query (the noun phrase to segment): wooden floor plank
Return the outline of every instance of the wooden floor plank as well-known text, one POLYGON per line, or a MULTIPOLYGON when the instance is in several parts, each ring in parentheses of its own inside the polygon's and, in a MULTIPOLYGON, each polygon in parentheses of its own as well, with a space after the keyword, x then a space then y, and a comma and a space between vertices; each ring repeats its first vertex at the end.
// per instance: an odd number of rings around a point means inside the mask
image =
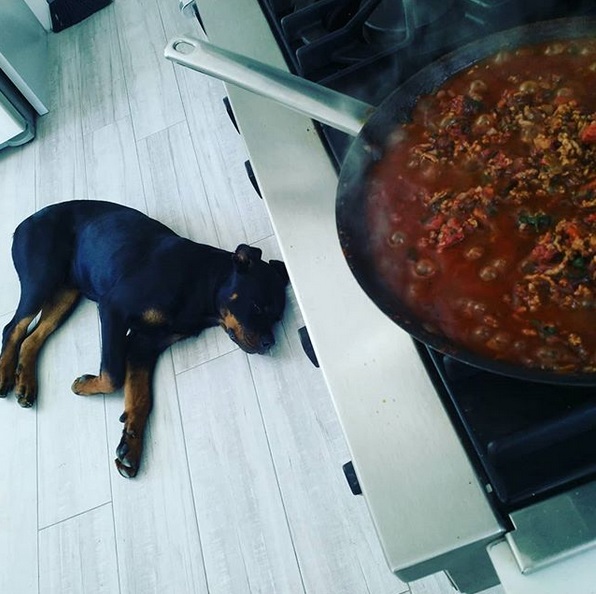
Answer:
POLYGON ((52 117, 45 116, 39 119, 37 130, 37 152, 36 175, 37 186, 36 197, 36 205, 38 209, 53 203, 65 200, 82 199, 86 197, 85 163, 84 159, 82 130, 80 122, 75 113, 60 109, 52 113, 52 117))
MULTIPOLYGON (((414 581, 409 584, 411 594, 457 594, 457 590, 452 585, 447 576, 443 573, 437 573, 426 578, 414 581)), ((499 587, 482 592, 482 594, 503 594, 499 587)))
POLYGON ((251 373, 244 353, 236 351, 178 376, 178 386, 192 478, 208 582, 211 594, 235 594, 240 592, 303 593, 303 587, 280 495, 255 392, 251 387, 251 373))
POLYGON ((244 166, 247 159, 245 145, 226 114, 222 100, 225 96, 225 89, 222 83, 190 70, 177 66, 176 73, 199 166, 222 248, 233 250, 239 242, 251 243, 272 235, 272 228, 263 203, 248 180, 244 166))
MULTIPOLYGON (((34 594, 38 593, 37 516, 37 446, 36 425, 37 411, 33 409, 24 410, 16 404, 15 398, 11 395, 0 401, 0 466, 3 476, 0 488, 0 565, 0 593, 34 594)), ((10 313, 0 317, 0 324, 3 328, 11 317, 10 313)))
POLYGON ((80 82, 80 99, 82 128, 83 134, 88 134, 130 115, 130 111, 126 89, 115 14, 115 8, 113 4, 96 13, 93 18, 86 19, 75 27, 77 50, 78 69, 81 73, 80 82))
POLYGON ((50 91, 50 113, 37 119, 36 152, 36 204, 37 208, 63 200, 86 198, 86 184, 80 97, 80 70, 77 55, 76 30, 65 30, 63 36, 50 36, 48 47, 48 75, 50 91))
POLYGON ((197 20, 191 15, 186 16, 182 14, 179 3, 175 2, 159 2, 158 6, 167 40, 176 35, 185 34, 197 36, 199 32, 197 20))
MULTIPOLYGON (((226 92, 224 85, 219 81, 176 65, 175 70, 201 173, 214 217, 222 247, 232 250, 241 242, 252 243, 272 235, 272 229, 263 204, 248 179, 244 165, 248 157, 242 138, 237 132, 227 114, 223 102, 226 92)), ((200 33, 195 19, 183 17, 173 3, 160 3, 160 10, 167 38, 183 33, 196 36, 200 33)))
POLYGON ((128 116, 96 130, 84 137, 85 162, 86 162, 87 194, 90 199, 106 200, 123 204, 139 209, 143 212, 147 210, 135 141, 130 118, 128 116))
POLYGON ((138 149, 144 186, 146 191, 148 214, 164 223, 181 235, 199 242, 215 245, 219 242, 209 204, 186 122, 181 122, 138 142, 138 149))
POLYGON ((100 360, 99 347, 98 317, 95 304, 84 301, 65 324, 49 340, 41 354, 39 366, 39 396, 36 404, 38 416, 39 502, 38 500, 40 529, 106 503, 111 500, 107 458, 105 420, 102 396, 83 397, 74 395, 69 387, 75 378, 86 373, 98 373, 100 360))
POLYGON ((41 530, 39 536, 40 578, 39 594, 119 594, 119 589, 113 518, 111 505, 107 504, 60 523, 41 530))
POLYGON ((122 426, 118 419, 123 409, 121 393, 106 397, 107 425, 109 439, 110 469, 121 585, 122 592, 128 594, 207 594, 200 541, 196 519, 179 410, 173 366, 170 354, 166 353, 159 361, 155 379, 155 402, 145 440, 145 451, 139 475, 134 479, 124 479, 118 473, 112 461, 121 436, 122 426))
POLYGON ((184 120, 185 116, 172 65, 162 57, 166 41, 156 0, 116 0, 115 5, 123 67, 136 139, 140 139, 184 120))

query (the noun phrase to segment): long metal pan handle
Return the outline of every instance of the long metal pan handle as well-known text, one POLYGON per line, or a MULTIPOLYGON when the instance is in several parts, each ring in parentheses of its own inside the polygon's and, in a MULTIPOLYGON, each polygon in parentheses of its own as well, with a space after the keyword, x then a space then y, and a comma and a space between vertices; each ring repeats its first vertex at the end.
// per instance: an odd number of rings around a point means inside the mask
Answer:
POLYGON ((174 62, 274 100, 292 109, 353 136, 357 135, 368 118, 374 110, 372 106, 317 84, 255 60, 215 46, 205 41, 185 36, 178 36, 169 41, 164 51, 165 57, 174 62))

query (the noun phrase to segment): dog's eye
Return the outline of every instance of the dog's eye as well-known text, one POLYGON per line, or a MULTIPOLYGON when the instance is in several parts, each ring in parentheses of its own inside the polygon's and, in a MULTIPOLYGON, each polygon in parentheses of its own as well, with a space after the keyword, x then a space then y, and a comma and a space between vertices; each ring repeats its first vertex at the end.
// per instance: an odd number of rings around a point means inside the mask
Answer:
POLYGON ((269 315, 271 309, 269 305, 258 305, 257 303, 253 303, 252 308, 253 306, 253 311, 256 315, 260 316, 261 315, 269 315))

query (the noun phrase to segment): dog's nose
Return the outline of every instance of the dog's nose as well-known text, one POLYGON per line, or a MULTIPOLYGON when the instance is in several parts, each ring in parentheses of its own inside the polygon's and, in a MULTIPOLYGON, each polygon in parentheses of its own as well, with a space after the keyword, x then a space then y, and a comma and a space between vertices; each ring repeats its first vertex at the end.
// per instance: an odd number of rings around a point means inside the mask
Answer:
POLYGON ((274 334, 267 334, 262 336, 260 340, 260 344, 262 352, 268 351, 275 343, 275 339, 273 335, 274 334))

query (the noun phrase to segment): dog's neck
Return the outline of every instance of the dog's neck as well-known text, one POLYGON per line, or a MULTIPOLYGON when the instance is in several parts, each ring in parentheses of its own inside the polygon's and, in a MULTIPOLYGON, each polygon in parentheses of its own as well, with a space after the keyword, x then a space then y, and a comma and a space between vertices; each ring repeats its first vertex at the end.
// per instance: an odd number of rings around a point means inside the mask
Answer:
POLYGON ((230 285, 232 282, 233 277, 236 273, 232 264, 230 261, 229 269, 219 271, 218 274, 213 276, 212 284, 209 288, 212 296, 211 313, 219 319, 222 311, 227 303, 230 292, 230 285))

